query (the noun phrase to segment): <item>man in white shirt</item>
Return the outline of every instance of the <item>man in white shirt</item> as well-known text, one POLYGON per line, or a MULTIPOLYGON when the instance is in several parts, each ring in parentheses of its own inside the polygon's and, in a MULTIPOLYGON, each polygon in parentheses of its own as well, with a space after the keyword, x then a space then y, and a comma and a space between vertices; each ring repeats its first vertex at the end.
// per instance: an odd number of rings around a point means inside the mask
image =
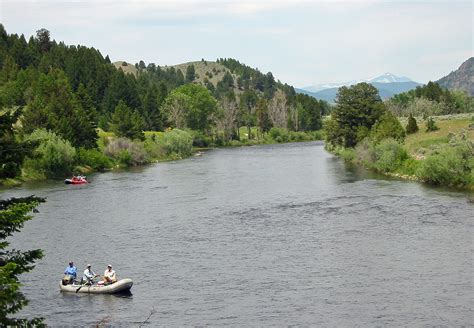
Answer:
POLYGON ((107 267, 107 268, 104 273, 104 283, 109 284, 116 282, 117 280, 115 271, 112 269, 112 265, 110 263, 107 267))
POLYGON ((91 265, 89 264, 87 264, 85 271, 84 269, 83 277, 83 281, 84 281, 88 284, 92 284, 93 282, 93 278, 97 277, 98 275, 95 274, 91 269, 91 265))

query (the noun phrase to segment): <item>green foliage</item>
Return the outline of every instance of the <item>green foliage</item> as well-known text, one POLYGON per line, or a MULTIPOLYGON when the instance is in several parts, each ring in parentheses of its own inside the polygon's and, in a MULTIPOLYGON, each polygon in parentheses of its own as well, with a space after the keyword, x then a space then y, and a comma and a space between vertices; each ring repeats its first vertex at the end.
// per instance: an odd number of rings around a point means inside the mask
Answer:
POLYGON ((273 124, 269 117, 267 101, 265 99, 261 99, 257 101, 256 108, 256 112, 258 125, 262 134, 266 133, 271 129, 273 124))
POLYGON ((288 130, 283 128, 276 128, 274 127, 270 129, 269 133, 269 137, 279 143, 286 142, 290 141, 289 140, 288 130))
POLYGON ((441 145, 422 162, 416 173, 418 177, 429 183, 437 185, 456 186, 466 186, 474 183, 474 145, 473 141, 468 139, 465 134, 458 136, 453 136, 449 145, 441 145))
POLYGON ((110 124, 111 130, 119 137, 123 137, 131 139, 135 139, 144 140, 143 127, 143 122, 141 118, 137 113, 132 111, 125 103, 125 102, 121 100, 116 107, 114 112, 112 116, 112 120, 110 124))
POLYGON ((185 82, 187 83, 191 83, 195 80, 196 76, 195 73, 195 69, 194 65, 191 64, 186 67, 186 71, 185 82))
POLYGON ((4 200, 0 200, 0 326, 4 327, 11 326, 42 326, 43 318, 36 318, 31 320, 23 319, 18 319, 10 317, 29 303, 26 297, 21 293, 20 289, 21 285, 18 279, 19 274, 31 271, 34 267, 34 262, 43 257, 42 251, 38 249, 23 252, 18 250, 5 250, 10 244, 5 240, 15 232, 19 232, 25 222, 32 218, 28 213, 35 210, 39 203, 46 201, 42 198, 32 196, 23 198, 13 198, 4 200))
POLYGON ((426 132, 430 132, 434 131, 439 130, 439 128, 436 124, 433 118, 432 117, 428 117, 426 121, 426 132))
POLYGON ((349 87, 341 87, 338 92, 336 99, 337 104, 331 115, 331 122, 326 123, 327 141, 335 146, 353 147, 360 141, 367 137, 371 128, 385 112, 385 108, 378 94, 378 90, 370 84, 364 83, 360 83, 349 87))
POLYGON ((301 131, 300 132, 290 131, 284 128, 278 128, 272 127, 270 130, 267 137, 270 139, 266 141, 272 142, 273 141, 278 143, 306 141, 317 140, 318 135, 320 134, 308 133, 301 131))
POLYGON ((65 73, 60 70, 51 70, 46 74, 40 74, 37 82, 32 90, 33 93, 32 100, 26 105, 22 121, 23 128, 25 133, 30 133, 36 129, 42 128, 53 131, 76 146, 94 147, 97 137, 95 130, 95 126, 91 121, 93 114, 93 108, 88 108, 84 109, 81 105, 81 100, 87 101, 86 99, 78 99, 72 90, 68 79, 65 73))
POLYGON ((418 125, 417 124, 416 119, 410 114, 408 119, 408 123, 406 127, 406 133, 409 134, 416 133, 419 129, 418 125))
POLYGON ((173 130, 166 132, 164 136, 165 147, 167 155, 175 155, 179 158, 185 157, 191 155, 192 151, 192 147, 193 139, 191 135, 187 132, 179 129, 173 129, 173 130))
POLYGON ((81 165, 85 165, 90 167, 95 170, 101 171, 108 168, 112 168, 112 163, 110 159, 106 156, 98 149, 87 149, 82 147, 77 150, 75 160, 77 164, 81 165))
POLYGON ((129 139, 125 138, 117 138, 110 141, 107 145, 104 151, 105 155, 110 157, 119 162, 119 164, 126 166, 133 166, 140 165, 144 164, 148 162, 148 157, 143 143, 138 141, 133 141, 129 139))
POLYGON ((210 92, 205 88, 199 85, 193 84, 186 84, 172 91, 168 96, 165 101, 163 109, 167 116, 170 124, 178 128, 188 128, 205 132, 209 130, 213 122, 212 117, 217 113, 217 102, 210 92))
POLYGON ((355 148, 355 161, 365 166, 365 167, 386 173, 395 171, 403 165, 404 161, 408 159, 409 157, 404 147, 396 140, 392 138, 387 138, 377 143, 369 139, 365 139, 358 144, 355 148))
POLYGON ((296 97, 297 107, 298 125, 298 129, 304 131, 310 131, 317 130, 321 129, 322 125, 321 115, 327 111, 327 103, 323 101, 319 101, 314 98, 304 94, 297 94, 296 97))
POLYGON ((392 97, 387 104, 388 108, 397 116, 407 116, 411 114, 414 116, 421 116, 425 117, 433 115, 442 115, 466 112, 474 112, 474 107, 473 98, 462 91, 451 91, 446 89, 442 89, 438 84, 430 81, 425 86, 419 86, 415 89, 404 93, 398 94, 392 97))
POLYGON ((0 112, 0 179, 13 178, 20 174, 20 170, 24 157, 31 154, 34 145, 30 143, 18 141, 15 135, 14 126, 21 114, 21 110, 5 110, 0 112))
POLYGON ((383 172, 393 172, 400 167, 403 163, 409 156, 404 148, 397 140, 389 138, 382 141, 379 144, 375 145, 375 162, 372 166, 377 170, 383 172))
POLYGON ((386 111, 380 118, 378 122, 372 127, 370 134, 371 139, 377 143, 383 140, 383 139, 392 138, 399 142, 403 143, 405 136, 405 131, 397 118, 390 112, 386 111))
POLYGON ((53 132, 42 129, 38 129, 26 137, 26 140, 38 144, 38 145, 34 150, 32 158, 28 158, 25 163, 25 165, 48 176, 60 176, 71 172, 73 164, 75 159, 76 151, 69 141, 65 140, 53 132))
POLYGON ((204 133, 203 132, 190 130, 191 131, 186 131, 191 135, 193 140, 192 145, 195 147, 202 148, 206 148, 212 146, 213 142, 212 138, 208 135, 204 133))

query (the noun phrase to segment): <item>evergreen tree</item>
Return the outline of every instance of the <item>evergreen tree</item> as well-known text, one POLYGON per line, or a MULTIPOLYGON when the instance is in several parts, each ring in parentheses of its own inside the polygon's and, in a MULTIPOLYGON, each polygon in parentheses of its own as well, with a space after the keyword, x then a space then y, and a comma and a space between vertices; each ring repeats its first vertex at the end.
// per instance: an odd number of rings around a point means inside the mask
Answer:
POLYGON ((397 118, 389 111, 385 111, 385 112, 380 118, 378 122, 372 127, 370 135, 371 139, 376 143, 380 143, 383 139, 392 138, 401 143, 403 143, 405 136, 405 131, 397 118))
POLYGON ((269 131, 272 127, 273 126, 269 116, 268 109, 267 101, 266 100, 262 98, 257 101, 256 108, 257 120, 260 131, 262 135, 263 135, 269 131))
POLYGON ((247 127, 248 134, 248 138, 251 139, 251 126, 254 125, 255 119, 255 106, 257 102, 258 98, 257 94, 252 90, 248 89, 243 92, 240 97, 240 101, 242 112, 241 116, 244 122, 247 127))
POLYGON ((0 113, 0 179, 9 178, 13 178, 20 174, 21 165, 25 156, 31 154, 33 147, 33 145, 27 142, 19 142, 15 136, 14 125, 21 114, 21 110, 17 109, 18 110, 5 110, 0 113))
POLYGON ((410 114, 408 119, 408 123, 406 127, 406 133, 409 134, 416 133, 419 129, 415 118, 410 114))
POLYGON ((10 245, 5 239, 21 229, 26 221, 32 218, 28 213, 35 210, 40 202, 46 201, 42 198, 32 196, 23 198, 13 198, 4 200, 0 200, 0 301, 0 326, 29 326, 42 325, 43 318, 36 318, 31 320, 23 319, 18 319, 9 317, 17 312, 29 302, 20 290, 21 285, 18 278, 20 274, 31 271, 34 267, 34 262, 43 257, 42 251, 38 249, 23 252, 16 250, 5 250, 10 245))
POLYGON ((141 118, 137 113, 132 111, 130 107, 127 106, 123 100, 120 100, 112 116, 112 120, 110 123, 111 130, 119 137, 125 137, 131 139, 137 139, 144 140, 143 127, 143 122, 141 118))
POLYGON ((434 131, 439 130, 439 128, 436 124, 433 118, 432 117, 428 117, 426 121, 426 132, 430 132, 434 131))
POLYGON ((327 141, 334 146, 353 147, 368 135, 372 127, 385 112, 385 108, 376 88, 370 84, 366 83, 360 83, 349 87, 342 86, 339 90, 336 99, 336 107, 332 113, 331 118, 331 122, 326 126, 327 134, 327 141))
POLYGON ((195 79, 195 68, 193 64, 186 66, 186 73, 185 82, 188 83, 192 83, 195 79))
POLYGON ((50 33, 47 29, 43 28, 40 29, 36 31, 36 36, 38 44, 39 50, 43 53, 47 52, 51 49, 50 33))

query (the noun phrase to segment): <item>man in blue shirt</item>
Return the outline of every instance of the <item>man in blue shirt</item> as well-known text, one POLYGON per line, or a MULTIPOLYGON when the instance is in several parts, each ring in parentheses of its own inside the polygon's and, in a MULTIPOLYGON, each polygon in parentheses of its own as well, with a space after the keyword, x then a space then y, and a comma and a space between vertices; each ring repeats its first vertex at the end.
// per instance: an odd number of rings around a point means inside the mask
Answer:
POLYGON ((68 283, 72 284, 75 278, 76 280, 77 274, 77 269, 74 265, 72 260, 71 262, 70 260, 69 265, 65 270, 64 275, 65 273, 65 278, 62 280, 66 279, 68 283))

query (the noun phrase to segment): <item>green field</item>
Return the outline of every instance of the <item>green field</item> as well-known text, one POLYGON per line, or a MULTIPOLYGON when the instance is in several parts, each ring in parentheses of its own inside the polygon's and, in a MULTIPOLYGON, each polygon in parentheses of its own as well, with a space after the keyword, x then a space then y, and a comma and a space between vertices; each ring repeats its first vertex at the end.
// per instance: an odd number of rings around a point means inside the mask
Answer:
POLYGON ((418 121, 419 132, 407 135, 405 141, 405 145, 408 152, 413 155, 422 154, 427 150, 428 150, 434 145, 450 142, 448 136, 451 132, 457 134, 464 130, 470 140, 474 140, 474 128, 469 128, 470 125, 474 125, 474 114, 471 114, 470 118, 465 115, 461 116, 449 116, 436 117, 434 118, 439 130, 430 132, 426 132, 425 122, 420 119, 418 121))

